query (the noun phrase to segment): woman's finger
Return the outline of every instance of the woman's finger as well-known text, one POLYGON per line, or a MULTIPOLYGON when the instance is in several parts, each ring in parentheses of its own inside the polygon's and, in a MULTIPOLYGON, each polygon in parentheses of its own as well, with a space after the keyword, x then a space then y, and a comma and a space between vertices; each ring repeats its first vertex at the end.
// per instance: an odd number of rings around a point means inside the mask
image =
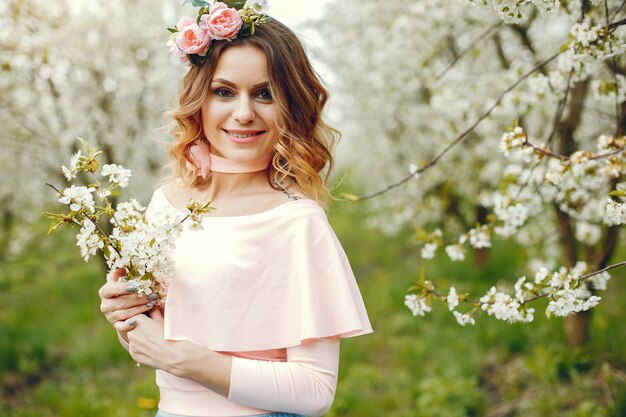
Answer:
POLYGON ((164 317, 159 307, 152 309, 149 313, 149 317, 154 320, 158 322, 164 322, 164 317))
POLYGON ((128 271, 124 268, 118 268, 114 270, 113 270, 108 273, 106 278, 108 282, 117 282, 121 277, 126 275, 128 271))
POLYGON ((113 322, 124 321, 129 319, 139 314, 144 313, 153 307, 147 304, 141 304, 143 305, 136 306, 132 308, 126 309, 117 310, 113 311, 106 315, 109 322, 113 322))
POLYGON ((138 290, 132 283, 118 282, 110 281, 103 285, 99 290, 98 294, 102 299, 109 298, 120 297, 120 296, 132 294, 138 290))
POLYGON ((132 318, 130 318, 130 319, 122 321, 118 321, 114 323, 114 327, 118 332, 122 333, 127 332, 135 327, 137 323, 136 324, 136 319, 132 318))

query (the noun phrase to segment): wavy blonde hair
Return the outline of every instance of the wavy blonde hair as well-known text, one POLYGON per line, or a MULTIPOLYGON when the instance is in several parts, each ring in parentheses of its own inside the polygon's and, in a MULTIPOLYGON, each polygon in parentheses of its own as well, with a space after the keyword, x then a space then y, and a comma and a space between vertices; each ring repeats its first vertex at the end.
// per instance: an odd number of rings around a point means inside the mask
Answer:
POLYGON ((173 118, 172 133, 175 141, 169 147, 173 177, 182 179, 185 184, 191 187, 202 185, 206 181, 197 175, 198 171, 191 158, 189 150, 195 140, 205 140, 202 125, 201 108, 210 89, 210 83, 221 55, 226 49, 238 45, 253 45, 263 50, 266 56, 269 75, 270 90, 278 109, 277 125, 279 133, 272 160, 272 167, 267 171, 269 184, 275 189, 281 189, 273 180, 283 184, 285 180, 294 181, 305 194, 325 207, 331 198, 327 182, 334 164, 331 151, 340 136, 338 131, 327 124, 321 116, 328 99, 328 93, 312 66, 301 43, 293 31, 275 19, 256 27, 255 35, 231 41, 217 41, 212 49, 210 59, 202 66, 192 66, 184 78, 177 108, 169 113, 173 118))

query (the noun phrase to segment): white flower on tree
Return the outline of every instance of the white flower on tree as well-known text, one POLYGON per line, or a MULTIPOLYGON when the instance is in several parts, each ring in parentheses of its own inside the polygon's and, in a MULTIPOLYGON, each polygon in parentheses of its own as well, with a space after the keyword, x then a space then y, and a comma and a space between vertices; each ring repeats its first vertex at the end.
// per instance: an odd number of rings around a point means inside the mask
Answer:
POLYGON ((109 177, 109 182, 118 185, 122 188, 126 188, 128 186, 130 177, 132 175, 130 170, 125 168, 120 165, 114 164, 105 164, 102 168, 101 176, 109 177))
POLYGON ((464 326, 467 324, 475 325, 475 321, 469 313, 464 314, 460 313, 457 311, 453 311, 453 314, 456 319, 456 320, 459 325, 464 326))
POLYGON ((449 293, 446 299, 446 301, 448 305, 449 310, 452 311, 459 305, 459 298, 457 294, 456 290, 454 287, 450 287, 449 293))
POLYGON ((429 243, 425 244, 421 251, 421 257, 425 259, 431 259, 433 258, 438 247, 439 246, 435 243, 429 243))
POLYGON ((449 245, 445 247, 445 250, 447 254, 452 261, 463 261, 465 258, 465 254, 463 249, 461 245, 456 244, 454 245, 449 245))
POLYGON ((414 316, 425 316, 425 313, 431 312, 431 307, 426 303, 424 299, 418 297, 414 294, 409 294, 411 295, 406 295, 405 300, 405 304, 411 311, 414 316))
POLYGON ((96 228, 95 224, 90 220, 84 220, 80 232, 76 235, 77 243, 81 251, 81 255, 85 261, 88 261, 89 257, 97 254, 98 250, 102 250, 104 243, 95 232, 96 228))
POLYGON ((61 203, 69 205, 70 210, 77 212, 84 210, 94 213, 95 212, 93 195, 92 194, 96 189, 92 187, 78 186, 73 185, 68 188, 64 189, 58 201, 61 203))
MULTIPOLYGON (((132 167, 135 178, 129 192, 137 198, 146 199, 164 161, 166 140, 157 130, 163 123, 162 114, 177 86, 171 80, 177 78, 179 69, 169 64, 168 51, 162 51, 162 32, 167 23, 164 17, 171 13, 172 1, 150 0, 93 2, 30 0, 8 0, 1 3, 0 22, 3 52, 0 56, 0 66, 3 70, 0 80, 0 102, 3 110, 0 114, 0 177, 20 179, 18 188, 13 181, 0 181, 0 207, 18 224, 23 221, 31 223, 38 219, 42 210, 48 203, 48 195, 40 192, 43 179, 70 181, 75 179, 75 163, 79 157, 74 137, 86 134, 105 151, 103 159, 132 167), (70 164, 58 171, 58 162, 73 154, 70 164), (6 36, 20 33, 29 36, 6 36), (49 178, 52 172, 57 178, 49 178)), ((11 225, 0 224, 0 237, 12 241, 12 233, 18 233, 11 225)), ((19 228, 20 236, 29 234, 28 228, 19 228)), ((98 191, 98 197, 107 197, 107 189, 98 191)))
POLYGON ((626 224, 626 203, 619 203, 613 200, 609 200, 606 206, 606 216, 605 220, 607 224, 612 225, 621 225, 626 224))

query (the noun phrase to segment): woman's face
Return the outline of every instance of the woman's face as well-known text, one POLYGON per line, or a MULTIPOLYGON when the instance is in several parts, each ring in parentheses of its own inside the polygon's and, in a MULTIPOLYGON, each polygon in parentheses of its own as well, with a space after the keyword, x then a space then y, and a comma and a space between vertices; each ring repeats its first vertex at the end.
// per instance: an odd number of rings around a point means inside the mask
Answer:
POLYGON ((262 162, 271 156, 275 143, 278 138, 278 129, 276 123, 277 107, 270 93, 268 69, 264 52, 259 48, 249 45, 239 45, 228 48, 221 54, 211 82, 209 91, 202 107, 202 121, 204 134, 210 143, 212 153, 226 158, 235 162, 252 163, 262 162))

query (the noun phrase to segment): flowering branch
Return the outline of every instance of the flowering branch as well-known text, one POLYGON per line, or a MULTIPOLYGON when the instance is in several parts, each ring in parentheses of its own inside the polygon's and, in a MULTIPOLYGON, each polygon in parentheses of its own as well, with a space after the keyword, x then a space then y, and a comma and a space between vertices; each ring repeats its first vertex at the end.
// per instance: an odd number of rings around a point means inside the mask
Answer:
POLYGON ((59 202, 69 205, 70 213, 44 213, 53 220, 50 232, 62 224, 76 225, 82 227, 77 235, 77 244, 81 249, 81 254, 85 261, 101 251, 111 271, 120 268, 127 269, 127 274, 123 279, 136 286, 138 295, 155 293, 159 295, 159 303, 163 303, 167 290, 168 281, 173 272, 173 258, 174 241, 181 231, 183 222, 191 220, 190 229, 201 229, 201 217, 213 210, 209 203, 202 205, 191 200, 187 205, 189 212, 181 221, 179 214, 174 212, 159 212, 147 217, 144 208, 135 200, 119 203, 114 210, 107 198, 114 193, 116 188, 126 188, 132 172, 117 164, 104 164, 99 176, 108 177, 109 183, 107 188, 103 187, 98 177, 99 162, 96 158, 102 153, 94 148, 89 147, 83 139, 79 138, 86 151, 84 156, 80 150, 72 156, 69 167, 63 166, 62 171, 68 181, 73 181, 81 171, 93 175, 95 183, 86 187, 72 185, 61 191, 51 184, 46 184, 58 193, 59 202), (102 216, 106 217, 114 225, 111 235, 106 235, 97 220, 102 216), (93 197, 94 192, 104 204, 104 207, 96 207, 93 197))
MULTIPOLYGON (((608 24, 603 27, 587 27, 590 23, 582 17, 582 21, 573 27, 569 34, 574 38, 566 43, 561 50, 538 64, 524 74, 502 92, 489 109, 482 114, 464 131, 460 134, 441 151, 429 162, 420 167, 412 166, 408 175, 378 191, 368 195, 362 196, 347 195, 351 201, 365 201, 383 195, 392 190, 399 187, 414 178, 419 177, 422 173, 436 165, 443 156, 460 143, 485 119, 497 108, 505 97, 525 80, 533 74, 560 56, 564 56, 568 59, 580 55, 582 51, 589 50, 591 54, 596 54, 600 57, 614 57, 618 52, 613 49, 611 34, 621 24, 626 24, 626 19, 608 24), (603 52, 606 42, 610 45, 609 52, 603 52)), ((554 136, 567 100, 570 85, 576 66, 569 62, 569 74, 565 91, 565 96, 561 102, 556 114, 560 116, 554 118, 553 130, 550 135, 549 140, 554 136)))
POLYGON ((586 263, 580 262, 570 270, 563 268, 550 274, 548 270, 543 268, 535 274, 533 283, 528 281, 525 276, 518 279, 515 285, 515 296, 498 291, 493 286, 485 295, 478 299, 469 298, 469 294, 458 294, 454 287, 450 288, 447 296, 440 293, 436 290, 432 282, 424 279, 423 274, 419 282, 408 290, 413 291, 419 290, 419 294, 410 294, 405 297, 405 304, 412 312, 414 316, 423 316, 432 310, 429 300, 434 299, 444 300, 460 325, 475 324, 473 314, 478 311, 486 311, 488 315, 492 315, 498 319, 511 323, 518 322, 533 322, 535 309, 528 306, 531 302, 544 298, 551 299, 545 311, 548 316, 552 314, 562 317, 581 311, 587 310, 597 305, 601 298, 592 294, 585 284, 586 280, 591 280, 594 289, 601 290, 606 289, 606 283, 610 278, 608 271, 619 267, 626 266, 626 260, 585 275, 581 275, 587 267, 586 263), (474 305, 473 309, 466 313, 461 313, 455 310, 461 302, 474 305))
POLYGON ((574 155, 569 156, 558 154, 550 150, 543 145, 539 146, 534 145, 526 140, 522 145, 524 147, 528 147, 532 149, 536 152, 547 157, 558 159, 562 161, 570 161, 574 158, 578 158, 583 157, 590 161, 593 160, 599 160, 607 158, 626 152, 626 147, 622 147, 614 151, 608 153, 600 154, 593 154, 586 152, 578 152, 574 155))
POLYGON ((414 170, 407 176, 375 193, 363 196, 356 196, 350 199, 357 201, 365 201, 382 195, 402 185, 412 179, 417 177, 427 170, 436 165, 440 159, 454 147, 464 140, 478 125, 494 111, 506 95, 512 91, 532 74, 558 57, 561 53, 556 53, 533 67, 533 68, 519 78, 502 92, 491 107, 480 116, 476 121, 449 144, 428 163, 414 170))
POLYGON ((504 22, 500 21, 490 27, 483 33, 473 40, 470 45, 466 48, 442 71, 436 76, 436 80, 439 80, 463 58, 483 40, 488 37, 491 33, 497 30, 502 26, 504 22))

